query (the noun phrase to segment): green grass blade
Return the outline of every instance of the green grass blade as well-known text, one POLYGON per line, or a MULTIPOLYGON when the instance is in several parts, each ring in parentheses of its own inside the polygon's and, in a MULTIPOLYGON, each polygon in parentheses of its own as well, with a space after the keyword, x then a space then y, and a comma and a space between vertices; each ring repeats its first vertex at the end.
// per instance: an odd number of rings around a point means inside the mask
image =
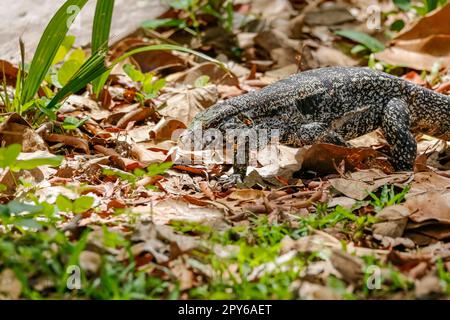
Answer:
POLYGON ((385 48, 384 44, 375 38, 365 33, 355 30, 345 29, 343 30, 339 30, 335 32, 335 34, 361 44, 365 46, 371 51, 375 53, 378 52, 383 51, 385 48))
MULTIPOLYGON (((180 46, 168 44, 162 44, 160 45, 152 45, 138 48, 127 52, 123 55, 112 62, 111 69, 117 64, 130 57, 134 55, 139 53, 151 51, 166 50, 171 50, 183 52, 195 55, 208 61, 214 63, 218 65, 222 68, 228 70, 225 64, 215 59, 194 50, 190 49, 180 46)), ((99 80, 101 85, 96 89, 99 91, 94 91, 95 96, 99 98, 100 91, 103 87, 107 80, 109 75, 110 70, 101 76, 99 80)))
POLYGON ((67 0, 61 7, 53 17, 47 26, 41 38, 32 61, 28 74, 24 82, 21 95, 21 104, 24 104, 31 100, 36 94, 50 67, 73 21, 79 12, 89 0, 67 0))
MULTIPOLYGON (((91 44, 92 48, 92 52, 96 52, 104 46, 108 47, 109 40, 114 6, 115 0, 97 0, 97 4, 94 19, 93 27, 91 44)), ((100 92, 103 85, 101 77, 93 81, 93 92, 100 92)))
POLYGON ((69 95, 77 92, 82 89, 90 82, 97 78, 106 73, 109 69, 106 65, 105 61, 107 53, 106 49, 103 48, 93 54, 80 68, 73 76, 69 81, 52 99, 47 106, 47 109, 53 109, 56 105, 59 102, 69 95))
POLYGON ((151 51, 166 50, 171 50, 183 52, 192 54, 204 59, 208 61, 216 64, 225 69, 227 67, 221 62, 197 51, 180 46, 168 44, 162 44, 160 45, 153 45, 141 47, 127 52, 123 55, 115 60, 112 65, 114 65, 121 62, 126 59, 134 55, 139 53, 151 51))

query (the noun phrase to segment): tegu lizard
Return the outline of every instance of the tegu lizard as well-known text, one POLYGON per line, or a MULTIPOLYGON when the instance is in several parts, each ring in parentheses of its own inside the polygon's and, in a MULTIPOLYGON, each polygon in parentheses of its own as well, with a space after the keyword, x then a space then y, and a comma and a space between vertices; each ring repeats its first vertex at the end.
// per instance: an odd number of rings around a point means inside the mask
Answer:
POLYGON ((225 132, 230 129, 277 129, 280 133, 280 142, 288 146, 299 147, 320 142, 345 145, 347 141, 371 132, 380 128, 391 148, 390 160, 396 170, 412 170, 416 159, 417 145, 413 134, 423 133, 449 142, 450 136, 450 97, 419 86, 397 77, 367 68, 349 67, 330 67, 311 70, 299 73, 279 81, 260 90, 252 92, 221 102, 198 114, 194 119, 188 132, 199 126, 204 130, 213 128, 225 132))

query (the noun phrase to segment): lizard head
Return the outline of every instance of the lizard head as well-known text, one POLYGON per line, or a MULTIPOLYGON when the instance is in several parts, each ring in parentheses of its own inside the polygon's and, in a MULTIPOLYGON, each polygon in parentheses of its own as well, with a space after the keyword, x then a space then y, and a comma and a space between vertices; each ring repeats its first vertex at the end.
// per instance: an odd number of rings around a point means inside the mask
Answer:
POLYGON ((233 105, 223 102, 205 110, 196 115, 186 131, 181 137, 181 143, 186 143, 187 141, 194 142, 203 149, 217 139, 224 138, 230 130, 242 130, 251 128, 252 124, 251 120, 246 117, 233 105))

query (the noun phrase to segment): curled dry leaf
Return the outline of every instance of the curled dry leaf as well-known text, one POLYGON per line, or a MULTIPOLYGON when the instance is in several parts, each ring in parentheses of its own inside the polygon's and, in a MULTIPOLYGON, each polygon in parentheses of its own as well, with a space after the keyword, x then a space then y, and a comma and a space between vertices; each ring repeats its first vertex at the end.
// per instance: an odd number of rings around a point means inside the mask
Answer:
POLYGON ((153 119, 157 119, 156 110, 152 107, 142 107, 124 115, 117 123, 117 127, 122 128, 122 129, 127 128, 127 127, 130 122, 134 122, 143 121, 150 117, 153 119))
POLYGON ((393 168, 386 159, 385 155, 370 148, 351 148, 329 144, 315 144, 301 154, 302 170, 310 170, 323 173, 332 173, 336 172, 336 167, 343 161, 345 161, 345 168, 349 170, 362 169, 377 168, 389 173, 395 172, 393 168))
POLYGON ((142 146, 141 146, 137 144, 133 144, 131 147, 131 153, 135 158, 139 160, 139 162, 147 166, 153 163, 157 163, 164 162, 167 158, 167 157, 164 153, 160 152, 151 151, 142 146))
POLYGON ((65 101, 61 107, 58 112, 63 114, 70 113, 77 111, 83 111, 83 115, 86 115, 97 121, 105 119, 109 116, 111 112, 105 109, 101 108, 97 102, 88 97, 77 95, 70 95, 65 101))
POLYGON ((181 129, 182 130, 187 128, 185 124, 179 120, 167 117, 163 117, 153 128, 150 132, 150 138, 158 142, 168 140, 172 140, 176 141, 178 138, 177 132, 181 133, 181 129))
POLYGON ((181 200, 167 199, 169 200, 163 200, 157 203, 153 206, 142 206, 136 207, 131 211, 138 213, 145 214, 150 217, 155 224, 166 224, 174 220, 197 222, 219 220, 223 219, 223 211, 213 207, 204 207, 193 205, 181 200))
POLYGON ((383 221, 382 222, 376 223, 372 226, 373 233, 378 235, 385 236, 393 238, 402 237, 408 221, 408 216, 410 215, 410 211, 407 207, 400 205, 395 205, 393 206, 389 206, 385 208, 376 215, 376 219, 377 218, 383 221))
POLYGON ((0 126, 0 140, 5 147, 12 144, 22 144, 22 152, 32 152, 41 150, 46 151, 48 149, 44 141, 41 136, 34 131, 28 123, 19 114, 15 113, 11 113, 7 114, 2 114, 3 120, 0 126))
POLYGON ((86 140, 77 137, 59 134, 46 134, 44 137, 45 140, 49 142, 60 143, 70 146, 76 149, 84 151, 86 154, 90 154, 89 144, 86 140))
POLYGON ((435 63, 440 63, 441 67, 450 67, 450 19, 448 19, 450 12, 450 3, 438 10, 434 11, 416 22, 404 31, 403 31, 392 40, 390 47, 375 55, 376 58, 391 64, 408 67, 418 70, 426 70, 431 71, 435 63))
POLYGON ((167 99, 164 106, 158 110, 161 115, 175 119, 180 121, 187 125, 192 121, 196 114, 211 106, 217 102, 219 97, 218 91, 216 85, 206 85, 208 86, 197 88, 188 88, 181 90, 176 90, 171 97, 167 99))
POLYGON ((388 175, 379 170, 372 169, 370 170, 363 170, 356 172, 349 173, 347 178, 338 178, 329 180, 333 188, 350 198, 358 200, 363 200, 368 196, 369 192, 373 192, 375 191, 384 185, 389 184, 398 184, 402 185, 410 178, 411 174, 405 173, 401 173, 388 175))
POLYGON ((405 207, 409 209, 411 213, 410 218, 413 221, 418 223, 423 222, 429 220, 436 220, 442 223, 446 224, 450 224, 450 191, 432 191, 425 193, 421 194, 408 198, 404 205, 405 207))

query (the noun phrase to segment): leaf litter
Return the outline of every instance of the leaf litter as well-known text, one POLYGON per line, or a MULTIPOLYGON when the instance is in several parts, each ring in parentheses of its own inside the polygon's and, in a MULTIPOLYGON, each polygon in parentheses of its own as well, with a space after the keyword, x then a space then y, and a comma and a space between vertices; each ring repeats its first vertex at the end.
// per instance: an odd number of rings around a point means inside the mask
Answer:
MULTIPOLYGON (((56 169, 37 163, 36 168, 15 170, 8 163, 1 167, 1 248, 6 248, 10 240, 19 245, 27 233, 43 226, 46 233, 61 232, 61 254, 72 254, 91 280, 108 273, 107 267, 122 269, 127 266, 151 280, 152 297, 161 298, 298 298, 315 299, 448 297, 450 286, 450 194, 449 145, 426 137, 420 139, 416 171, 395 173, 386 156, 387 142, 376 133, 351 141, 352 147, 319 144, 299 149, 276 146, 279 157, 278 165, 271 165, 261 156, 242 185, 230 187, 221 182, 230 175, 229 161, 208 151, 186 151, 179 148, 174 133, 187 127, 196 114, 222 100, 258 89, 290 74, 316 67, 361 64, 361 57, 342 52, 342 45, 359 36, 337 31, 352 28, 364 30, 364 23, 354 15, 367 9, 361 4, 344 2, 302 5, 302 1, 261 1, 235 3, 232 29, 226 37, 210 36, 218 31, 206 14, 197 21, 200 29, 189 32, 182 28, 162 27, 146 31, 146 37, 127 37, 111 48, 112 59, 127 51, 160 40, 184 44, 220 58, 229 70, 182 53, 155 51, 134 56, 127 61, 136 68, 132 75, 123 65, 115 68, 99 103, 87 93, 69 97, 58 111, 56 122, 35 128, 17 114, 1 114, 0 136, 3 146, 22 144, 22 160, 58 154, 65 158, 56 169), (133 80, 136 74, 142 79, 165 80, 165 86, 143 93, 144 83, 133 80), (367 281, 374 270, 381 276, 379 286, 372 290, 367 281), (68 129, 63 128, 69 117, 82 122, 68 129), (79 246, 78 256, 68 249, 71 241, 79 246), (11 208, 11 200, 19 201, 28 207, 11 208), (37 221, 25 225, 21 215, 37 221), (194 164, 178 160, 207 159, 194 164), (287 282, 281 290, 274 288, 287 282), (227 45, 231 38, 233 49, 227 45)), ((446 35, 423 35, 424 24, 438 18, 449 10, 446 6, 397 35, 389 48, 377 54, 379 59, 418 70, 432 70, 425 43, 439 40, 446 35), (408 54, 397 54, 395 50, 408 50, 408 54)), ((30 290, 14 271, 23 257, 8 246, 10 255, 16 259, 0 262, 0 298, 14 299, 26 296, 30 290)), ((58 287, 44 270, 27 268, 24 272, 41 297, 57 297, 58 287)), ((160 19, 183 19, 185 11, 171 7, 160 19)), ((2 65, 9 80, 18 76, 15 67, 3 60, 2 65)), ((413 70, 406 78, 425 86, 431 85, 413 70)), ((379 44, 370 37, 362 41, 370 50, 379 44)), ((44 248, 58 260, 57 248, 44 248)), ((64 292, 65 297, 74 297, 72 292, 64 292)))

